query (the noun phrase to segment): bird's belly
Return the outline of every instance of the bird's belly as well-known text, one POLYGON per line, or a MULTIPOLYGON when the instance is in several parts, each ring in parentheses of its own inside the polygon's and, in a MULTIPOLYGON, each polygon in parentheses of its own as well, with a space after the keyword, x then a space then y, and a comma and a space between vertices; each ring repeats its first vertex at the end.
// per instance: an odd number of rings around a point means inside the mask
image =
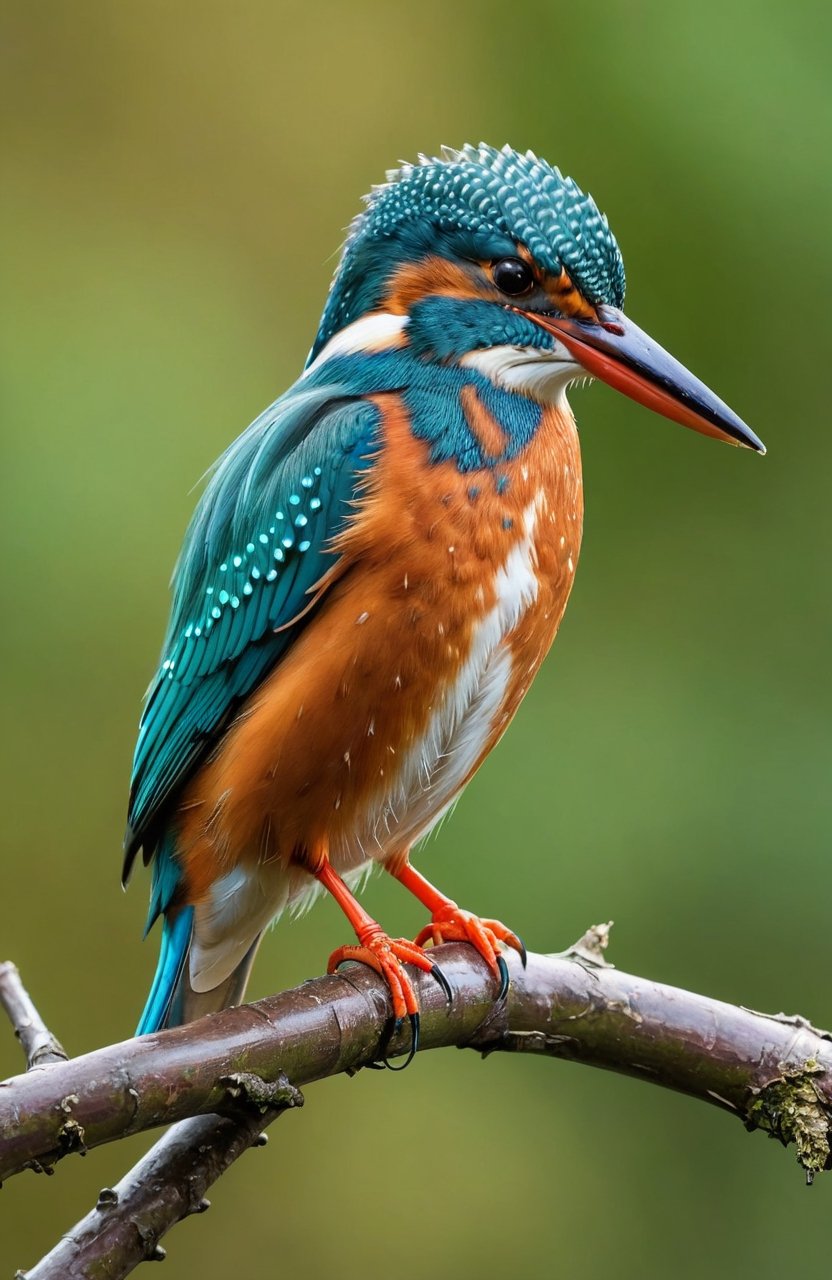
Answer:
MULTIPOLYGON (((517 703, 507 712, 516 680, 516 641, 523 624, 536 617, 541 631, 540 658, 549 646, 557 623, 540 599, 549 595, 549 587, 538 574, 537 527, 544 500, 538 495, 521 515, 519 535, 488 583, 488 590, 477 590, 474 597, 489 601, 471 626, 462 660, 448 667, 444 676, 425 689, 429 708, 423 727, 403 749, 393 768, 388 767, 382 785, 377 787, 352 831, 347 831, 332 851, 333 858, 347 867, 367 857, 382 858, 404 850, 425 835, 450 807, 504 729, 517 703)), ((435 630, 437 622, 429 615, 425 630, 435 630)))
POLYGON ((352 830, 345 831, 330 851, 333 862, 341 871, 348 871, 368 859, 379 860, 406 849, 426 835, 450 807, 491 747, 512 676, 512 652, 502 636, 495 641, 492 624, 482 622, 474 635, 468 659, 443 690, 437 689, 435 701, 423 732, 413 742, 404 744, 401 761, 387 771, 387 782, 372 795, 352 830))

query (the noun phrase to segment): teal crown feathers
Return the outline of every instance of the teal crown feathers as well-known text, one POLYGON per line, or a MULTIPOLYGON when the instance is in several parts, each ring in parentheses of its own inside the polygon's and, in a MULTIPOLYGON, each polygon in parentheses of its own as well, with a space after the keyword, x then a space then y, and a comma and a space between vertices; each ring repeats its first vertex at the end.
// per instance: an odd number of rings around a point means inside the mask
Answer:
POLYGON ((486 260, 515 253, 518 244, 524 245, 540 267, 557 275, 564 267, 588 301, 622 306, 626 281, 620 250, 604 215, 577 184, 531 152, 519 153, 507 146, 500 150, 482 144, 455 150, 444 148, 440 157, 420 156, 417 163, 402 165, 366 197, 367 208, 353 221, 313 350, 313 356, 333 334, 377 304, 387 278, 401 261, 415 261, 429 252, 486 260))

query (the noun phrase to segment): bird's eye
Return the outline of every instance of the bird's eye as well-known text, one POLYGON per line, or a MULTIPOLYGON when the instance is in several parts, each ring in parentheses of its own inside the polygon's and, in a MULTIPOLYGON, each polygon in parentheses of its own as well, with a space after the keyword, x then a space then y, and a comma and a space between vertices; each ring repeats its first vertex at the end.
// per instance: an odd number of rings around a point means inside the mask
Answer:
POLYGON ((535 283, 533 272, 527 263, 517 258, 505 258, 495 262, 492 267, 492 277, 496 286, 505 294, 512 297, 519 297, 531 291, 535 283))

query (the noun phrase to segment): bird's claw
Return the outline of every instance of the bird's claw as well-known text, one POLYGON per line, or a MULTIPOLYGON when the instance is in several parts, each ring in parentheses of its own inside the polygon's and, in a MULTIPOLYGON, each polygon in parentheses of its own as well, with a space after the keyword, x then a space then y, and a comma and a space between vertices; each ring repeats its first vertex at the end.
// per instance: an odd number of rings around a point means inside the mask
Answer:
POLYGON ((409 1065, 418 1050, 420 1037, 420 1021, 418 1000, 412 980, 403 967, 407 963, 433 976, 442 988, 450 1002, 452 995, 451 988, 441 968, 415 943, 407 939, 392 939, 379 929, 365 933, 359 945, 349 945, 338 948, 330 957, 327 972, 332 973, 343 963, 354 961, 366 964, 375 970, 385 981, 389 990, 393 1007, 393 1020, 383 1043, 380 1055, 384 1064, 394 1070, 402 1070, 409 1065), (407 1018, 412 1032, 410 1048, 405 1063, 392 1068, 386 1057, 389 1044, 396 1038, 407 1018))
POLYGON ((503 955, 498 953, 496 959, 501 981, 500 989, 498 995, 498 1001, 502 1001, 507 994, 510 982, 508 966, 503 955))
POLYGON ((517 951, 524 969, 527 963, 527 951, 521 939, 499 921, 484 919, 460 908, 455 903, 448 903, 434 912, 431 921, 416 937, 415 944, 420 947, 429 941, 438 946, 445 942, 458 941, 469 942, 484 959, 499 983, 498 999, 502 1000, 508 991, 509 973, 507 964, 501 952, 501 944, 517 951))
POLYGON ((388 1059, 387 1054, 389 1046, 401 1030, 404 1020, 400 1018, 394 1020, 390 1031, 384 1040, 381 1052, 382 1064, 390 1071, 402 1071, 408 1067, 418 1051, 420 1042, 420 1016, 418 1012, 407 1015, 411 1032, 411 1041, 410 1048, 404 1062, 394 1066, 388 1059))
POLYGON ((453 1002, 453 991, 444 972, 437 962, 432 962, 431 975, 436 981, 444 992, 448 1006, 451 1006, 453 1002))

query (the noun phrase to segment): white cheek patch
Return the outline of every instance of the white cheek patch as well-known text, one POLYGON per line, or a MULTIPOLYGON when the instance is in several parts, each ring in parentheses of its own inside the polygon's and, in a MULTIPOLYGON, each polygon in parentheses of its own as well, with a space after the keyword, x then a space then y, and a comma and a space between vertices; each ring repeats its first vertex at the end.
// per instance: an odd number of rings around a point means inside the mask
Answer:
POLYGON ((365 315, 336 333, 326 344, 312 363, 304 370, 302 377, 306 377, 324 363, 334 357, 359 353, 377 352, 396 345, 408 322, 408 316, 384 312, 376 312, 365 315))
POLYGON ((545 406, 562 404, 568 385, 577 379, 588 377, 587 372, 574 358, 565 346, 555 340, 554 348, 545 350, 533 347, 497 346, 471 352, 460 360, 462 366, 474 369, 488 377, 496 385, 504 389, 525 395, 545 406))

